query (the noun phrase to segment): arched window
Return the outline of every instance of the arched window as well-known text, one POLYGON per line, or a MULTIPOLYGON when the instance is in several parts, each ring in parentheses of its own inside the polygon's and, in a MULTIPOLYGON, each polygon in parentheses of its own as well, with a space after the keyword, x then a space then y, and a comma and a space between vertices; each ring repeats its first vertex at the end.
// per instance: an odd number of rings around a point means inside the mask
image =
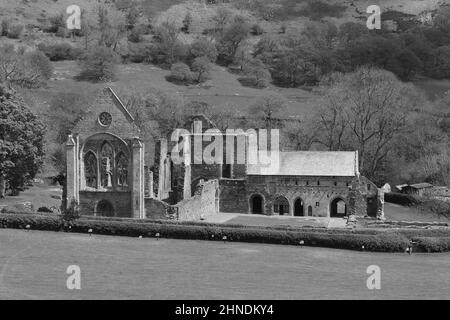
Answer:
POLYGON ((116 170, 117 180, 116 182, 118 187, 122 187, 123 188, 128 187, 128 159, 123 152, 121 152, 117 155, 116 164, 116 170))
POLYGON ((114 160, 113 157, 114 156, 112 147, 108 142, 104 142, 102 146, 100 154, 101 156, 101 166, 100 170, 101 180, 101 186, 104 188, 111 188, 112 186, 112 176, 114 160))
POLYGON ((273 209, 274 213, 278 213, 280 215, 284 215, 289 214, 289 203, 287 199, 283 196, 280 196, 276 198, 274 202, 274 207, 273 209))
POLYGON ((85 176, 86 186, 92 188, 97 188, 97 179, 98 181, 97 172, 97 159, 95 155, 92 151, 88 151, 84 157, 84 164, 85 176))

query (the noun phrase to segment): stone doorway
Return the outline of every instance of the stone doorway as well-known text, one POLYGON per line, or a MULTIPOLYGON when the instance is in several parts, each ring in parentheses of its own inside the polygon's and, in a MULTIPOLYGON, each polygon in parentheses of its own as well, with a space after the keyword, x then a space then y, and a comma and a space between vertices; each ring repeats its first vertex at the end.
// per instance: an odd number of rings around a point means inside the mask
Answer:
POLYGON ((258 195, 253 195, 250 200, 251 209, 251 213, 254 214, 263 214, 263 206, 264 202, 262 196, 258 195))
POLYGON ((304 204, 302 199, 300 198, 298 198, 294 203, 294 216, 304 216, 304 204))
POLYGON ((345 202, 342 198, 335 198, 330 204, 330 217, 342 217, 347 216, 347 206, 345 202))
POLYGON ((101 200, 97 205, 95 214, 98 216, 114 217, 115 215, 114 208, 110 201, 105 200, 101 200))

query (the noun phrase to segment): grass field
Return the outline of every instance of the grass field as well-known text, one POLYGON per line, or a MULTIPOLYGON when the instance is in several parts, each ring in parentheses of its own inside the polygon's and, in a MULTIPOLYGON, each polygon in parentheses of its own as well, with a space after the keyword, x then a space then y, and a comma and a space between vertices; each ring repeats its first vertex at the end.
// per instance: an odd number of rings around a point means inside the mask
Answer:
POLYGON ((448 299, 450 291, 449 254, 382 254, 300 247, 219 242, 144 239, 77 234, 0 229, 0 299, 320 299, 413 299, 448 299), (66 270, 69 265, 78 265, 81 270, 81 290, 67 290, 66 285, 66 270), (367 266, 376 264, 381 268, 381 290, 367 290, 367 266))

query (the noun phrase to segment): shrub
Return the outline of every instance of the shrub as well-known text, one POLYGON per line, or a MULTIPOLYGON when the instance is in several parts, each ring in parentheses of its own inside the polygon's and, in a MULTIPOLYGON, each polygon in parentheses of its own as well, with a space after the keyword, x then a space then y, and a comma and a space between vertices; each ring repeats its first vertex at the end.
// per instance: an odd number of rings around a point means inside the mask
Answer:
POLYGON ((55 35, 58 37, 65 38, 68 36, 68 32, 66 28, 64 27, 59 27, 58 30, 57 30, 55 35))
POLYGON ((140 24, 133 27, 128 36, 128 41, 132 42, 137 43, 142 41, 142 37, 145 33, 146 28, 144 25, 140 24))
POLYGON ((189 66, 183 63, 176 63, 172 65, 171 69, 171 73, 167 80, 169 81, 182 83, 185 84, 192 82, 192 78, 193 76, 189 66))
POLYGON ((42 51, 36 50, 37 51, 28 52, 23 55, 22 65, 14 81, 23 87, 32 88, 40 87, 45 84, 48 79, 52 76, 53 72, 53 67, 49 59, 42 51))
POLYGON ((224 64, 228 65, 233 62, 236 53, 241 43, 243 43, 247 37, 250 31, 250 26, 246 23, 236 22, 225 28, 221 38, 218 44, 219 57, 219 61, 224 64))
POLYGON ((7 33, 7 37, 12 39, 16 39, 20 38, 20 36, 24 28, 24 26, 20 24, 15 24, 17 25, 13 25, 9 26, 7 33))
POLYGON ((146 62, 152 51, 152 45, 147 43, 129 43, 128 46, 128 51, 126 55, 122 58, 131 62, 137 63, 146 62))
POLYGON ((76 59, 82 55, 83 50, 76 48, 72 47, 69 43, 62 42, 54 44, 48 44, 40 43, 37 48, 44 53, 51 61, 72 60, 76 59))
POLYGON ((213 63, 216 62, 218 54, 216 47, 212 42, 205 38, 201 38, 196 40, 191 44, 190 53, 192 55, 193 59, 200 57, 207 57, 208 60, 213 63))
POLYGON ((60 28, 64 28, 65 26, 64 16, 63 14, 59 14, 49 18, 49 23, 50 25, 46 28, 44 30, 45 32, 56 33, 60 28))
POLYGON ((34 208, 32 204, 16 204, 8 206, 2 208, 1 212, 4 213, 31 213, 35 212, 34 208))
POLYGON ((1 21, 1 33, 0 35, 3 36, 7 36, 8 34, 9 25, 9 21, 5 19, 1 21))
POLYGON ((412 239, 417 242, 414 246, 414 249, 420 252, 446 252, 450 251, 450 237, 442 237, 438 238, 432 237, 420 237, 412 239))
MULTIPOLYGON (((158 223, 142 222, 134 220, 124 221, 118 221, 114 219, 83 218, 68 222, 57 216, 48 216, 33 214, 0 214, 0 227, 24 229, 29 224, 31 229, 57 231, 61 230, 69 224, 74 232, 86 233, 91 228, 95 234, 126 236, 136 237, 141 236, 155 236, 157 232, 162 237, 181 239, 216 240, 222 240, 222 236, 226 236, 228 241, 234 241, 277 244, 298 245, 302 239, 305 245, 344 249, 359 250, 364 246, 364 250, 386 252, 404 252, 409 243, 407 238, 396 232, 382 232, 375 234, 353 233, 343 230, 308 231, 302 230, 281 230, 266 228, 250 227, 246 228, 207 224, 203 225, 193 222, 192 224, 179 222, 170 223, 166 221, 158 223)), ((443 245, 448 240, 444 239, 439 244, 440 251, 446 249, 443 245)), ((424 240, 426 250, 429 245, 429 240, 424 240)))
POLYGON ((62 223, 61 219, 57 216, 46 215, 28 214, 0 214, 0 227, 6 228, 25 229, 28 224, 31 229, 38 230, 55 231, 59 231, 62 227, 62 223))
POLYGON ((185 17, 182 23, 183 23, 183 25, 181 29, 181 31, 187 34, 191 33, 190 32, 190 28, 192 24, 193 20, 192 15, 188 12, 185 17))
POLYGON ((200 83, 204 82, 209 79, 210 79, 211 65, 210 61, 207 57, 203 56, 204 57, 199 57, 195 59, 192 65, 192 71, 196 74, 194 74, 196 81, 200 83))
POLYGON ((80 218, 79 206, 78 205, 76 202, 77 201, 72 200, 68 209, 64 210, 62 217, 63 220, 68 221, 70 222, 80 218))
POLYGON ((116 63, 118 62, 118 58, 112 49, 103 46, 99 46, 92 49, 84 56, 80 63, 82 69, 80 73, 76 76, 76 79, 81 80, 86 80, 96 82, 110 81, 115 79, 116 63))
POLYGON ((253 26, 252 24, 251 30, 251 34, 257 36, 257 35, 261 35, 265 32, 263 28, 258 24, 254 24, 253 26))

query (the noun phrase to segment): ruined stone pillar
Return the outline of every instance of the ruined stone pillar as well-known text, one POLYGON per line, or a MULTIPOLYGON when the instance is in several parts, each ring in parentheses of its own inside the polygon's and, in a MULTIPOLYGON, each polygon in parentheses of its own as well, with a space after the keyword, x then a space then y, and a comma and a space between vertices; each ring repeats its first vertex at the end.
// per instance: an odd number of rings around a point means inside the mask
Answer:
POLYGON ((148 194, 149 198, 154 198, 154 189, 153 191, 154 186, 153 175, 153 171, 149 170, 148 175, 148 189, 149 187, 148 194))
POLYGON ((383 189, 379 188, 377 190, 377 219, 381 220, 385 220, 384 211, 384 193, 383 189))
POLYGON ((163 137, 159 142, 159 169, 158 190, 158 200, 162 200, 166 198, 164 190, 165 182, 165 168, 164 161, 167 157, 167 149, 168 151, 167 140, 163 137))
POLYGON ((75 201, 77 204, 79 200, 78 185, 78 160, 77 149, 78 139, 73 137, 72 135, 68 135, 68 140, 66 144, 66 197, 65 201, 67 210, 71 206, 71 202, 75 201))
POLYGON ((183 199, 187 199, 191 198, 191 168, 190 164, 186 164, 188 165, 184 165, 184 172, 183 191, 183 199))
POLYGON ((144 146, 138 137, 134 137, 132 144, 132 186, 131 199, 132 217, 138 219, 145 219, 144 200, 144 146))

